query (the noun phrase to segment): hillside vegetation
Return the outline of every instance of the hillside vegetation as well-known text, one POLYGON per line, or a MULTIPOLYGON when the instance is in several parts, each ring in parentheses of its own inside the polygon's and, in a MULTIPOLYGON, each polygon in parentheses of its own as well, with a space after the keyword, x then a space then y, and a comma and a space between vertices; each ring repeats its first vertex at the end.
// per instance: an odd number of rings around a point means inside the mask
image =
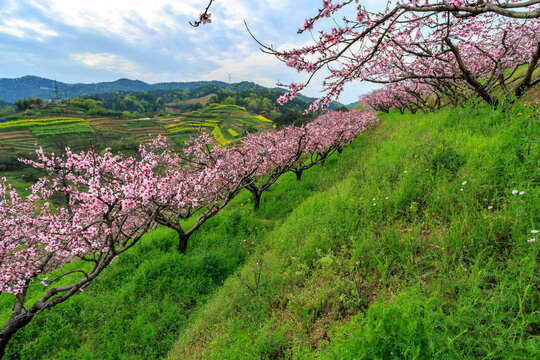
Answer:
POLYGON ((345 156, 354 158, 352 170, 328 190, 315 194, 293 211, 282 225, 270 232, 236 277, 229 278, 211 300, 197 312, 169 355, 170 359, 239 359, 248 358, 337 359, 486 359, 535 358, 540 348, 538 333, 540 329, 537 234, 540 218, 538 111, 517 107, 507 112, 494 112, 490 109, 467 107, 425 115, 385 115, 375 133, 360 139, 354 151, 346 151, 345 156))
MULTIPOLYGON (((421 115, 384 114, 380 124, 322 165, 307 172, 299 183, 291 173, 283 177, 263 195, 260 210, 253 213, 249 192, 241 193, 225 211, 208 221, 191 239, 186 255, 176 253, 177 234, 162 227, 148 234, 142 243, 112 265, 104 275, 77 297, 37 316, 33 322, 14 336, 8 348, 6 359, 134 359, 167 357, 173 359, 321 359, 406 359, 533 358, 539 351, 538 235, 530 232, 540 227, 540 140, 538 109, 517 106, 507 111, 471 106, 421 115)), ((6 315, 9 294, 0 295, 1 316, 6 315)), ((224 136, 235 134, 216 126, 224 136)), ((185 121, 211 122, 194 118, 185 121)))

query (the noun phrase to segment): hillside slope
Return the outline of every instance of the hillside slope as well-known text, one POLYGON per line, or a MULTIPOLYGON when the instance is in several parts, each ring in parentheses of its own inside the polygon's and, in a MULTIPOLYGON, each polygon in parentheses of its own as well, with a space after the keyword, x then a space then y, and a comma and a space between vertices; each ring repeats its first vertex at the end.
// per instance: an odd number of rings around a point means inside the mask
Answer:
MULTIPOLYGON (((6 359, 126 359, 155 359, 164 357, 190 321, 191 316, 245 261, 264 241, 270 231, 280 225, 293 210, 314 194, 330 187, 336 179, 347 173, 353 164, 353 157, 332 158, 316 171, 307 171, 301 182, 297 182, 293 173, 286 174, 263 195, 260 210, 254 214, 251 194, 247 192, 240 193, 224 211, 208 221, 190 237, 187 253, 180 254, 176 252, 178 238, 176 232, 161 228, 147 234, 139 244, 108 267, 102 275, 82 293, 49 311, 42 312, 24 329, 12 339, 7 351, 6 359)), ((10 294, 0 294, 0 319, 5 321, 10 309, 10 294)), ((39 288, 30 288, 35 292, 39 288)))
POLYGON ((345 154, 355 159, 351 172, 330 189, 316 194, 295 209, 283 224, 268 235, 264 243, 235 277, 229 278, 208 303, 200 309, 169 355, 169 359, 314 359, 485 359, 534 358, 540 351, 540 326, 538 268, 538 236, 533 233, 540 227, 540 170, 539 112, 517 106, 507 113, 472 107, 442 111, 435 114, 410 116, 388 115, 383 117, 380 128, 371 136, 361 138, 359 148, 345 154))
MULTIPOLYGON (((539 330, 538 237, 530 232, 540 228, 540 113, 517 105, 512 111, 500 112, 470 106, 426 115, 383 115, 379 127, 368 131, 338 155, 307 172, 299 183, 289 173, 263 194, 260 211, 253 212, 249 193, 241 193, 227 208, 195 233, 185 255, 175 253, 176 234, 163 228, 151 232, 131 253, 112 264, 105 274, 78 296, 39 316, 12 339, 6 359, 152 359, 166 357, 173 359, 469 359, 534 358, 540 348, 539 330)), ((8 305, 4 293, 0 297, 0 310, 8 305)))

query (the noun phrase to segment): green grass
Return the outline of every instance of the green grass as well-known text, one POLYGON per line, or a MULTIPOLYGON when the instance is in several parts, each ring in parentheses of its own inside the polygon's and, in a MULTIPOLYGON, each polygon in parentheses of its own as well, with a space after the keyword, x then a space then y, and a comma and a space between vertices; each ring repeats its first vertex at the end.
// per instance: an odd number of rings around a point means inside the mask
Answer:
MULTIPOLYGON (((11 341, 6 359, 144 359, 148 358, 195 359, 522 359, 535 358, 540 348, 540 327, 538 269, 538 243, 526 241, 534 236, 529 231, 540 228, 540 150, 539 111, 518 106, 505 112, 473 107, 450 109, 427 115, 383 115, 380 125, 359 138, 341 153, 305 173, 300 183, 289 173, 262 195, 260 211, 253 212, 249 193, 243 191, 224 212, 212 219, 193 235, 185 255, 175 253, 176 235, 165 228, 150 232, 134 250, 117 260, 91 287, 67 302, 40 314, 11 341), (523 195, 512 194, 513 190, 525 191, 523 195)), ((0 299, 3 316, 9 310, 3 294, 0 299)))
POLYGON ((540 228, 539 147, 539 111, 517 107, 505 113, 472 107, 442 111, 427 115, 384 115, 379 129, 371 136, 364 136, 355 142, 355 149, 345 149, 344 157, 355 159, 350 172, 328 190, 315 194, 293 211, 283 224, 268 234, 264 243, 235 277, 229 278, 218 292, 198 311, 169 354, 170 359, 232 359, 257 358, 314 359, 534 359, 540 351, 540 323, 538 281, 538 243, 526 241, 534 236, 529 231, 540 228), (525 191, 523 195, 512 194, 513 190, 525 191), (257 287, 255 295, 246 286, 257 287), (252 274, 262 274, 259 282, 252 274))

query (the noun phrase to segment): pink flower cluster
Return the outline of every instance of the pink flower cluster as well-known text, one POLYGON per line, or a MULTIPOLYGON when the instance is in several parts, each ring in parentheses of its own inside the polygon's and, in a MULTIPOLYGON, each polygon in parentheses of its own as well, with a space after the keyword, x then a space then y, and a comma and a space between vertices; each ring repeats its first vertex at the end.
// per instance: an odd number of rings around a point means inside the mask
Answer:
MULTIPOLYGON (((241 189, 255 187, 262 192, 282 174, 289 171, 299 171, 310 167, 336 150, 340 150, 376 118, 375 112, 357 111, 347 112, 331 112, 320 116, 311 123, 300 127, 291 126, 275 131, 247 135, 240 143, 220 148, 209 134, 204 134, 192 139, 181 153, 172 151, 162 138, 140 147, 138 156, 128 157, 106 151, 101 155, 91 150, 79 153, 66 149, 66 155, 47 154, 41 149, 36 150, 37 160, 22 160, 33 167, 44 169, 49 174, 32 186, 30 195, 23 198, 3 180, 0 185, 0 291, 21 295, 33 280, 41 280, 46 286, 54 282, 42 277, 77 259, 92 262, 98 267, 82 277, 91 278, 93 271, 104 266, 136 243, 140 237, 156 223, 172 227, 187 241, 190 235, 208 219, 222 210, 241 189), (198 220, 188 229, 184 229, 181 221, 195 215, 198 220)), ((178 250, 185 251, 185 244, 178 250)))
MULTIPOLYGON (((477 96, 492 106, 497 104, 501 96, 506 100, 522 96, 526 90, 540 82, 540 76, 536 71, 540 66, 540 5, 538 1, 515 0, 504 2, 496 0, 472 1, 455 0, 451 1, 431 0, 416 1, 404 0, 392 0, 384 12, 376 13, 368 11, 359 4, 354 8, 346 6, 357 2, 349 0, 333 5, 331 1, 323 1, 323 6, 313 18, 309 18, 299 32, 313 29, 316 22, 322 18, 337 14, 346 8, 354 9, 352 14, 343 14, 343 24, 314 34, 314 43, 295 49, 281 52, 268 47, 266 51, 272 53, 288 66, 307 73, 309 79, 303 86, 307 85, 317 72, 328 69, 329 73, 323 82, 324 95, 309 111, 326 107, 341 94, 346 83, 353 81, 365 81, 382 84, 404 83, 400 90, 393 86, 380 102, 386 102, 398 92, 406 96, 405 103, 416 103, 418 96, 423 97, 421 103, 426 103, 426 93, 435 93, 437 98, 450 98, 450 102, 456 102, 464 97, 477 96)), ((296 93, 292 91, 280 99, 280 103, 290 100, 296 93)))

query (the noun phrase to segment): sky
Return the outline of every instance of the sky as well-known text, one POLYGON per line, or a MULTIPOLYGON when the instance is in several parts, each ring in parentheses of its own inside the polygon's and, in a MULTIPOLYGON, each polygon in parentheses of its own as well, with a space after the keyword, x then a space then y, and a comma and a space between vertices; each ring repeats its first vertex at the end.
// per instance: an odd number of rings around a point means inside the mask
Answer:
MULTIPOLYGON (((250 36, 244 25, 245 20, 255 37, 262 43, 281 49, 290 49, 311 42, 310 34, 297 35, 298 28, 321 7, 322 0, 216 0, 210 11, 213 23, 196 28, 191 27, 188 22, 196 20, 209 0, 0 0, 0 78, 13 78, 32 75, 55 79, 65 83, 113 81, 120 78, 138 79, 150 83, 177 81, 217 80, 228 81, 230 73, 232 82, 251 81, 273 88, 277 82, 305 82, 306 76, 289 68, 272 56, 261 52, 258 45, 250 36)), ((359 95, 375 88, 370 84, 353 83, 348 85, 339 100, 345 104, 357 101, 359 95)), ((315 97, 320 96, 320 78, 301 93, 315 97)), ((373 9, 381 6, 385 0, 370 0, 362 2, 373 9)))

